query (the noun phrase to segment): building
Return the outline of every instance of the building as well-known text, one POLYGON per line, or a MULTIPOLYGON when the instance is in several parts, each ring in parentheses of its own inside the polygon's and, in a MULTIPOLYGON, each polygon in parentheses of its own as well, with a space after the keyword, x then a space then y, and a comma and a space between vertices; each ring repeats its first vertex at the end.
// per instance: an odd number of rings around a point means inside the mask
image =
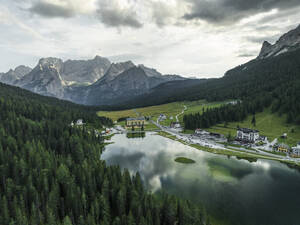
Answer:
POLYGON ((299 147, 297 146, 298 147, 293 147, 291 151, 291 155, 294 157, 300 157, 300 145, 299 147))
POLYGON ((209 132, 206 131, 201 129, 196 129, 195 132, 196 135, 209 135, 209 132))
POLYGON ((268 138, 265 136, 259 136, 259 141, 266 142, 264 143, 268 142, 268 138))
POLYGON ((126 126, 129 127, 133 127, 131 126, 137 127, 141 127, 145 125, 146 123, 145 117, 140 117, 136 118, 127 118, 126 121, 126 126))
POLYGON ((173 128, 177 129, 181 128, 181 126, 179 122, 171 122, 170 127, 173 128))
POLYGON ((278 143, 277 150, 278 152, 289 153, 290 152, 290 148, 287 144, 281 143, 279 145, 278 143))
POLYGON ((223 135, 218 133, 210 132, 209 135, 215 138, 222 138, 225 136, 223 135))
POLYGON ((79 126, 84 124, 82 119, 78 119, 76 122, 76 125, 79 126))
POLYGON ((292 147, 291 154, 293 157, 300 157, 300 142, 299 142, 296 147, 292 147))
POLYGON ((260 135, 259 137, 259 132, 260 131, 246 128, 239 128, 237 131, 237 135, 236 139, 240 141, 249 142, 255 142, 259 139, 260 135))
POLYGON ((287 133, 283 133, 281 136, 281 138, 286 139, 287 137, 287 133))
POLYGON ((167 119, 166 115, 162 114, 160 114, 160 116, 158 118, 159 121, 162 121, 167 119))

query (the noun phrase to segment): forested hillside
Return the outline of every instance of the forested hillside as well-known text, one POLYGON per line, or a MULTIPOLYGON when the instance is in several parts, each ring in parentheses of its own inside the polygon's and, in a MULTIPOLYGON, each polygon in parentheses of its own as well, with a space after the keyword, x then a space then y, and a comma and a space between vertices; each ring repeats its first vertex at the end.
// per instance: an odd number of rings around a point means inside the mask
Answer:
POLYGON ((159 197, 146 192, 143 187, 139 173, 131 177, 126 169, 123 173, 118 166, 106 166, 104 161, 100 161, 100 155, 104 148, 103 140, 95 135, 90 129, 69 126, 71 121, 80 118, 90 125, 97 128, 103 125, 111 125, 111 119, 97 117, 93 108, 87 108, 51 98, 42 97, 20 89, 0 84, 0 220, 0 224, 7 225, 35 225, 39 224, 52 225, 97 225, 157 225, 162 224, 169 225, 180 224, 193 225, 203 224, 204 218, 199 209, 188 202, 166 195, 159 197))
MULTIPOLYGON (((131 107, 146 105, 158 104, 175 101, 205 99, 209 101, 219 101, 229 99, 237 99, 241 100, 243 109, 247 113, 253 113, 258 110, 262 110, 261 106, 272 106, 272 112, 279 112, 279 114, 288 114, 288 122, 300 124, 300 50, 289 52, 278 56, 260 60, 253 60, 243 65, 237 67, 227 72, 224 77, 217 79, 211 79, 201 83, 191 86, 187 89, 181 89, 171 85, 171 90, 167 91, 164 87, 159 91, 151 93, 128 103, 131 107)), ((224 121, 227 118, 231 120, 230 116, 223 115, 224 121)), ((226 106, 228 108, 233 106, 226 106)))

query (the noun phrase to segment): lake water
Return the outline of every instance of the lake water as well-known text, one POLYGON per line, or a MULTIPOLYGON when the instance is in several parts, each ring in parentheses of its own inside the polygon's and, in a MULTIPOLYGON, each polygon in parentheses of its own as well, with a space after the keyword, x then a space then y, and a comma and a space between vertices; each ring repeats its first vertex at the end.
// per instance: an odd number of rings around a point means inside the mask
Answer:
POLYGON ((229 158, 225 156, 217 155, 201 151, 155 134, 147 133, 146 137, 142 138, 128 138, 124 135, 116 135, 112 138, 113 144, 106 146, 106 149, 100 158, 105 159, 108 165, 120 165, 121 168, 128 168, 131 173, 139 172, 147 189, 154 192, 162 190, 180 197, 188 199, 205 207, 209 214, 212 214, 220 220, 229 222, 229 224, 258 225, 300 225, 300 174, 299 170, 290 168, 284 164, 275 161, 261 160, 251 163, 245 160, 239 160, 234 157, 229 158), (183 156, 195 160, 196 164, 181 164, 174 161, 177 156, 183 156))

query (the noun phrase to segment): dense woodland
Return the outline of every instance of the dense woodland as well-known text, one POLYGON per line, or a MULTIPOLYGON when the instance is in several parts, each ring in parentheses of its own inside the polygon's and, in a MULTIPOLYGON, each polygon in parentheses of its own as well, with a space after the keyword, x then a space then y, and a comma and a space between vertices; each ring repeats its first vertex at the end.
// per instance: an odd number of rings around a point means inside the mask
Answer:
POLYGON ((111 120, 97 117, 94 110, 51 98, 39 96, 17 88, 4 85, 0 85, 0 220, 0 224, 7 225, 35 225, 39 224, 52 225, 98 225, 166 225, 183 224, 190 225, 209 224, 198 207, 190 203, 165 194, 155 195, 148 193, 144 190, 141 177, 137 174, 131 176, 127 170, 122 172, 118 166, 106 166, 105 162, 100 159, 100 155, 104 148, 103 139, 95 135, 91 127, 99 127, 103 125, 111 125, 111 120), (82 127, 70 127, 70 121, 80 118, 90 125, 88 130, 82 127))
POLYGON ((223 78, 203 80, 196 82, 184 83, 184 88, 181 88, 180 83, 176 82, 165 84, 152 90, 149 94, 145 95, 127 103, 121 107, 130 108, 144 106, 161 104, 176 101, 205 99, 208 101, 220 101, 230 99, 237 99, 241 100, 242 104, 236 107, 232 106, 226 106, 219 110, 211 110, 203 115, 201 118, 199 114, 194 115, 192 120, 197 121, 196 124, 203 124, 202 128, 208 125, 214 125, 216 121, 237 121, 241 119, 241 112, 251 113, 262 110, 261 106, 266 107, 271 107, 273 113, 277 112, 280 115, 287 114, 288 122, 300 124, 300 48, 299 50, 287 53, 274 57, 261 60, 253 60, 243 65, 237 67, 227 72, 223 78), (237 110, 233 112, 233 115, 228 115, 228 111, 237 110))

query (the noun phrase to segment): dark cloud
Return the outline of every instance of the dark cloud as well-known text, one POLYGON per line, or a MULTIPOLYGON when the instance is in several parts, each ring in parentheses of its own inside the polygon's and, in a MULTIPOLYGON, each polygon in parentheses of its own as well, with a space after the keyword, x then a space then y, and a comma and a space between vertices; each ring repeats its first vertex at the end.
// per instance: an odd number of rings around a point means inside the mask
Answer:
POLYGON ((74 10, 71 8, 61 6, 45 2, 36 2, 30 9, 30 11, 41 16, 52 18, 56 17, 69 18, 74 16, 75 14, 74 10))
POLYGON ((247 50, 247 48, 245 47, 243 47, 236 52, 236 56, 242 58, 253 58, 257 56, 258 54, 258 52, 253 50, 247 50))
POLYGON ((138 20, 137 15, 137 13, 131 8, 121 8, 118 4, 114 4, 114 1, 100 1, 99 4, 99 8, 97 11, 97 15, 101 22, 107 26, 112 27, 127 27, 136 28, 140 28, 144 25, 138 20))
POLYGON ((165 3, 161 2, 152 2, 151 6, 152 10, 152 17, 155 23, 158 27, 162 27, 168 24, 169 20, 173 16, 171 12, 170 6, 167 6, 165 3))
POLYGON ((249 1, 245 0, 213 0, 215 1, 207 0, 187 0, 191 5, 190 12, 186 13, 183 18, 187 20, 196 20, 198 19, 206 21, 210 23, 221 24, 232 24, 238 21, 243 18, 263 12, 267 12, 273 9, 277 9, 282 10, 290 9, 294 7, 300 6, 300 0, 253 0, 249 1))
POLYGON ((279 33, 278 34, 271 36, 265 35, 267 36, 251 36, 244 38, 248 41, 254 43, 262 44, 265 41, 269 41, 267 42, 273 43, 283 34, 279 33))
POLYGON ((256 54, 248 53, 242 53, 238 55, 238 57, 245 58, 253 57, 258 56, 256 54))

